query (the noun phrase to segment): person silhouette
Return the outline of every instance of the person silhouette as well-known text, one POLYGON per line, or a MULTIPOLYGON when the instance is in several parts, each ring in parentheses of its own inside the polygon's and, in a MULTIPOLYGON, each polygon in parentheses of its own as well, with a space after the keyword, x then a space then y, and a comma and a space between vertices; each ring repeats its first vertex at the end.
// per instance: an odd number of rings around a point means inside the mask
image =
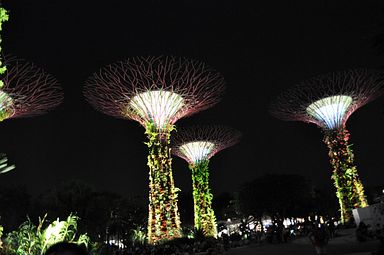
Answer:
POLYGON ((329 236, 327 230, 326 230, 324 225, 316 226, 318 225, 314 224, 308 236, 310 240, 315 248, 316 252, 316 254, 327 254, 326 250, 326 246, 329 240, 329 236))
POLYGON ((73 243, 65 242, 60 242, 58 243, 57 243, 48 248, 44 255, 89 255, 88 251, 83 247, 73 243))

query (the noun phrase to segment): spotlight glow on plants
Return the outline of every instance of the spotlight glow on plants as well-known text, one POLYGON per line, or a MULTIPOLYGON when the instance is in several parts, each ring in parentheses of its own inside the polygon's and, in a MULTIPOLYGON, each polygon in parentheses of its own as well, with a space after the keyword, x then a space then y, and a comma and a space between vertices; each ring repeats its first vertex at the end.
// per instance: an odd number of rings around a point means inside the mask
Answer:
POLYGON ((210 158, 218 152, 237 143, 241 136, 239 132, 230 128, 219 126, 205 126, 201 127, 197 126, 178 130, 174 137, 173 154, 174 154, 186 160, 189 164, 192 176, 193 193, 194 203, 194 229, 201 230, 205 236, 213 237, 217 237, 216 217, 212 208, 212 200, 213 196, 209 186, 209 171, 208 167, 210 158))
POLYGON ((359 108, 383 94, 384 84, 384 73, 378 71, 362 69, 355 69, 346 71, 338 72, 316 77, 303 82, 299 84, 295 87, 282 93, 271 105, 271 112, 274 116, 283 120, 292 121, 302 121, 315 124, 324 130, 324 141, 329 150, 330 162, 333 168, 332 178, 336 189, 336 194, 339 200, 341 218, 342 222, 349 222, 352 218, 352 209, 368 206, 364 191, 363 185, 358 175, 357 168, 354 162, 354 155, 349 142, 349 132, 346 127, 346 123, 350 115, 359 108))
POLYGON ((177 189, 174 184, 171 163, 172 164, 170 142, 171 132, 174 128, 174 123, 179 119, 210 107, 218 102, 224 89, 224 79, 218 72, 201 62, 177 57, 136 57, 104 67, 87 81, 84 92, 87 99, 95 108, 102 112, 119 118, 136 120, 145 128, 148 140, 146 144, 149 150, 148 160, 149 172, 149 193, 148 242, 153 244, 163 240, 168 240, 181 236, 180 220, 177 203, 177 189))

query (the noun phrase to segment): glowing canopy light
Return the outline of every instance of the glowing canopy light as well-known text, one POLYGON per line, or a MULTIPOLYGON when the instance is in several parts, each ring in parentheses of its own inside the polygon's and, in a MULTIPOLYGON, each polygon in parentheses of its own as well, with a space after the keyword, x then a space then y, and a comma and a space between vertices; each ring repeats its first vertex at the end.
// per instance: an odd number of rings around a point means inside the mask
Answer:
POLYGON ((7 93, 0 90, 0 121, 9 117, 13 114, 13 100, 7 93))
POLYGON ((326 128, 331 129, 335 129, 342 126, 345 114, 346 114, 353 101, 352 97, 343 95, 333 96, 324 98, 317 101, 313 103, 306 108, 307 113, 313 117, 320 121, 324 124, 326 128))
POLYGON ((208 159, 210 154, 211 154, 215 147, 215 144, 211 142, 205 141, 197 141, 193 142, 190 142, 180 146, 179 151, 184 154, 184 156, 190 160, 190 162, 196 163, 197 162, 206 159, 208 159))
POLYGON ((134 112, 138 115, 143 119, 149 122, 153 122, 158 129, 162 129, 168 124, 173 123, 173 118, 177 113, 184 105, 184 101, 183 97, 176 93, 168 91, 160 90, 155 91, 149 91, 140 93, 133 97, 129 104, 130 110, 134 112))

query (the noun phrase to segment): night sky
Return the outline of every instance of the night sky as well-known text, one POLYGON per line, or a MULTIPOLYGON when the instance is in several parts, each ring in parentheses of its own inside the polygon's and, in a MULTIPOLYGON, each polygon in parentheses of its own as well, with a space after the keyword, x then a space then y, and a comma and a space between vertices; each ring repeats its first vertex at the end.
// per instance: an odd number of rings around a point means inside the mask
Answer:
MULTIPOLYGON (((240 184, 267 173, 292 173, 304 175, 319 187, 331 187, 331 168, 328 162, 327 149, 323 143, 321 130, 314 125, 295 122, 284 122, 273 118, 268 112, 269 102, 283 90, 314 75, 355 67, 383 67, 384 56, 379 56, 371 44, 371 38, 377 32, 379 23, 384 22, 381 1, 333 1, 252 1, 252 6, 240 1, 159 1, 74 1, 50 0, 41 1, 19 0, 2 2, 10 12, 10 21, 4 25, 3 51, 25 58, 44 68, 59 80, 65 92, 65 102, 48 114, 33 118, 7 120, 0 124, 1 139, 0 148, 17 167, 14 171, 0 176, 0 185, 25 185, 35 194, 69 179, 80 179, 100 190, 114 191, 123 194, 148 194, 148 169, 146 165, 147 151, 144 130, 137 122, 113 118, 96 111, 86 102, 82 94, 83 81, 102 66, 133 56, 144 55, 178 55, 202 60, 222 73, 227 83, 227 91, 221 102, 212 108, 177 122, 178 126, 197 124, 224 124, 240 130, 244 136, 240 143, 217 154, 211 161, 211 183, 214 194, 236 190, 240 184)), ((383 184, 384 102, 383 97, 353 113, 348 123, 359 172, 366 187, 383 184)), ((190 174, 185 161, 175 157, 173 169, 176 185, 187 193, 191 190, 190 174)))

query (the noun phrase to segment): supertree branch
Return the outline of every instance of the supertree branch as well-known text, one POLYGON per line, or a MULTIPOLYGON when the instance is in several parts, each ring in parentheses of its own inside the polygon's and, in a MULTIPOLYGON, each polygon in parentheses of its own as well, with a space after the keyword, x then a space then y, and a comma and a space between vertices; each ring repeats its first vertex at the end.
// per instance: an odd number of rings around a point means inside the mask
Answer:
POLYGON ((335 184, 337 197, 339 198, 341 218, 343 222, 347 222, 352 219, 352 208, 355 208, 367 206, 367 202, 365 197, 362 183, 358 176, 356 165, 354 163, 354 158, 353 153, 348 142, 349 138, 349 134, 346 128, 346 123, 350 115, 359 108, 383 94, 384 90, 384 73, 379 71, 362 69, 355 69, 346 71, 338 72, 316 77, 303 82, 297 85, 293 88, 282 93, 276 100, 272 102, 270 111, 272 115, 283 120, 302 121, 315 124, 323 129, 325 137, 324 140, 330 151, 329 155, 333 170, 332 178, 335 184))
POLYGON ((173 153, 178 156, 184 159, 189 163, 189 167, 191 171, 194 203, 194 228, 202 231, 205 236, 213 237, 217 237, 216 219, 212 205, 213 196, 209 186, 209 159, 219 151, 233 145, 239 141, 241 133, 233 129, 221 126, 197 126, 179 130, 174 137, 173 146, 173 153))
POLYGON ((97 109, 106 114, 116 117, 136 120, 145 127, 148 122, 153 122, 159 130, 175 123, 179 119, 210 107, 218 102, 224 90, 224 79, 218 72, 201 62, 184 58, 172 57, 136 57, 104 67, 87 80, 84 93, 89 102, 97 109))
POLYGON ((86 83, 84 94, 89 102, 97 109, 104 113, 120 118, 136 120, 145 127, 148 138, 147 145, 149 149, 148 162, 149 170, 149 206, 148 229, 148 241, 153 244, 163 240, 171 239, 180 236, 180 219, 177 206, 177 189, 174 183, 171 165, 171 159, 169 143, 170 135, 174 127, 174 123, 179 119, 210 107, 218 102, 224 90, 224 79, 218 72, 198 61, 174 57, 136 57, 107 66, 91 76, 86 83))
POLYGON ((39 115, 44 113, 60 104, 63 99, 63 92, 57 80, 52 76, 40 68, 23 60, 17 59, 13 57, 6 57, 5 63, 7 67, 3 77, 3 86, 0 90, 0 121, 5 119, 39 115))
POLYGON ((339 201, 341 217, 341 222, 350 222, 352 215, 352 208, 366 207, 368 204, 364 193, 364 189, 358 175, 356 166, 354 162, 354 158, 352 150, 348 142, 349 140, 349 132, 345 129, 338 129, 340 130, 327 131, 325 134, 324 141, 329 150, 330 162, 333 168, 332 178, 337 191, 336 192, 339 201))
POLYGON ((208 160, 217 153, 222 150, 238 143, 241 137, 241 133, 234 129, 225 126, 215 125, 209 125, 205 126, 194 126, 182 128, 174 134, 173 143, 173 149, 172 153, 186 160, 190 164, 195 164, 201 160, 208 160))

